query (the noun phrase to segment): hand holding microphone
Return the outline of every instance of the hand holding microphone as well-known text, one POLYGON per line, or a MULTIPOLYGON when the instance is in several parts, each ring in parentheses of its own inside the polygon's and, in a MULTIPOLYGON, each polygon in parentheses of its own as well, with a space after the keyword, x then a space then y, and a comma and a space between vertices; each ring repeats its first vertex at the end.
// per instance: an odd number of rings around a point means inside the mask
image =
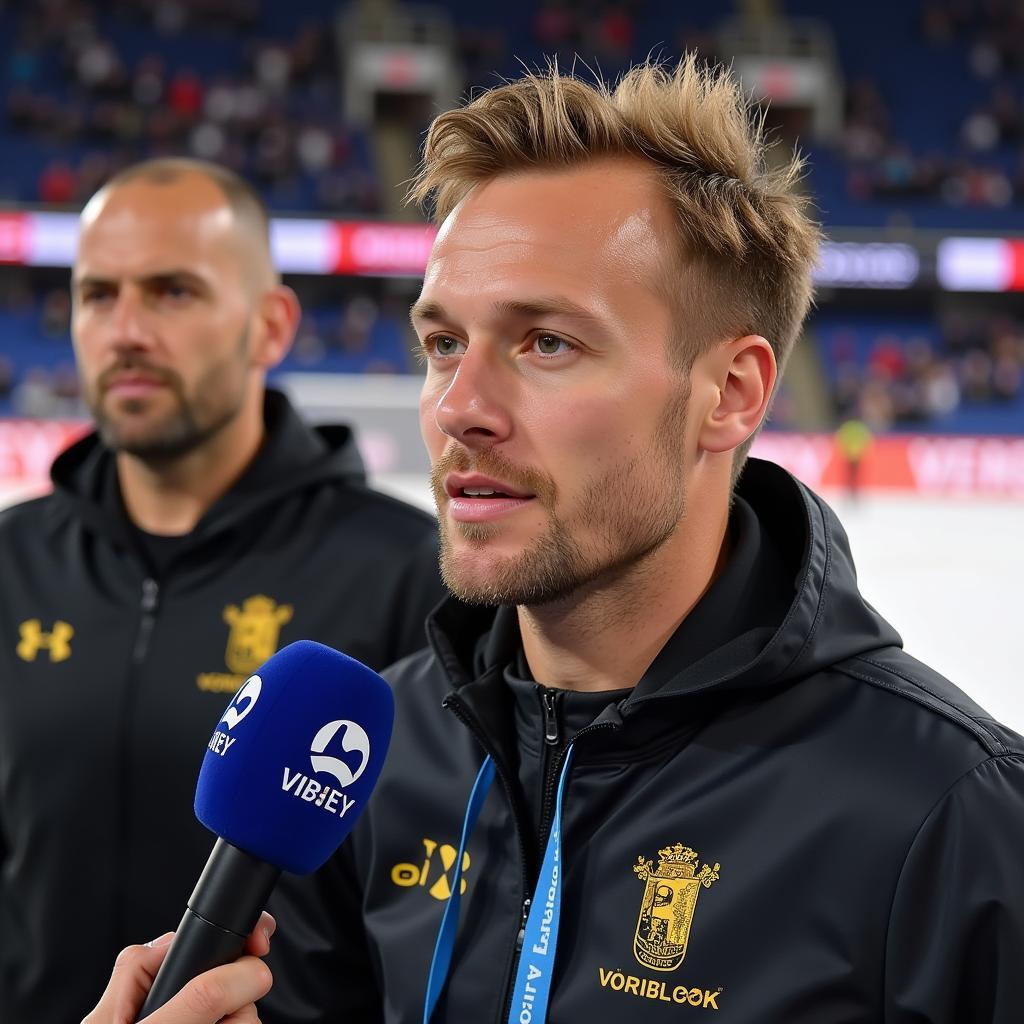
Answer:
MULTIPOLYGON (((279 651, 242 685, 216 726, 200 771, 195 800, 195 815, 218 837, 165 957, 130 946, 124 955, 134 964, 135 995, 145 988, 146 966, 159 967, 137 1019, 144 1020, 175 997, 192 979, 216 968, 242 996, 263 981, 269 991, 269 970, 258 961, 240 958, 282 869, 305 875, 319 868, 339 846, 365 806, 382 767, 393 724, 394 706, 390 688, 378 674, 333 649, 308 641, 298 641, 279 651)), ((181 1016, 177 1007, 172 1016, 154 1016, 155 1024, 205 1024, 206 1016, 181 1016)), ((103 1002, 87 1019, 88 1024, 130 1024, 136 1017, 98 1017, 103 1002)), ((125 981, 118 990, 121 999, 132 985, 125 981)), ((240 1023, 256 1017, 227 1018, 240 1023)))
MULTIPOLYGON (((155 1024, 258 1024, 259 1019, 255 1003, 269 991, 271 979, 269 970, 260 958, 269 951, 275 921, 265 912, 246 944, 246 956, 230 964, 218 967, 196 978, 149 1018, 155 1024)), ((168 933, 150 943, 128 947, 119 955, 109 983, 99 1003, 81 1024, 131 1024, 167 953, 174 933, 168 933)))

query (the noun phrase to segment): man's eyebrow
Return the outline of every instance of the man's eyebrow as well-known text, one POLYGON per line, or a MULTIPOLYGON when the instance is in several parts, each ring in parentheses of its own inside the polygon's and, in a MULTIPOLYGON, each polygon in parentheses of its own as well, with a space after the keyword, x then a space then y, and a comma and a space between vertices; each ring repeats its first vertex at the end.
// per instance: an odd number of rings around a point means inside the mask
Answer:
MULTIPOLYGON (((206 283, 202 276, 187 268, 171 268, 140 275, 131 280, 144 284, 163 284, 170 281, 183 280, 195 285, 205 287, 206 283)), ((101 285, 105 286, 117 283, 119 279, 116 275, 108 276, 100 274, 89 273, 73 277, 73 286, 80 287, 101 285)))
POLYGON ((418 320, 439 321, 444 321, 448 318, 443 308, 439 303, 429 300, 417 300, 411 307, 409 312, 410 320, 414 322, 418 320))
MULTIPOLYGON (((598 319, 592 311, 564 297, 553 297, 530 300, 500 300, 492 304, 493 311, 501 315, 525 318, 556 315, 593 322, 598 319)), ((419 320, 443 322, 451 319, 440 303, 433 300, 424 300, 415 302, 410 311, 410 317, 414 322, 419 320)))
POLYGON ((72 283, 74 287, 78 288, 102 285, 108 285, 112 283, 112 279, 104 277, 100 275, 91 274, 81 275, 74 274, 72 278, 72 283))
POLYGON ((558 296, 524 301, 502 300, 494 303, 494 310, 501 314, 525 318, 554 315, 564 316, 579 320, 594 321, 598 319, 592 311, 564 297, 558 296))

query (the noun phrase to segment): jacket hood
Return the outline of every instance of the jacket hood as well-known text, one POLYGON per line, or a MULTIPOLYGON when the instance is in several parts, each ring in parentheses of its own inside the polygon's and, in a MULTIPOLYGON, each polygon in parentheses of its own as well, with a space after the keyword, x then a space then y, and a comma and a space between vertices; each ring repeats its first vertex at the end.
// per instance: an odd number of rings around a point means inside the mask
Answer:
MULTIPOLYGON (((750 458, 737 488, 731 524, 740 537, 726 567, 658 655, 623 706, 623 711, 664 697, 718 690, 780 685, 807 676, 846 659, 880 648, 903 645, 899 635, 860 594, 847 536, 834 512, 825 502, 778 465, 750 458), (721 642, 706 650, 703 639, 718 628, 721 642), (727 631, 721 632, 721 619, 734 616, 727 631)), ((449 597, 427 621, 431 645, 456 688, 489 670, 506 664, 520 646, 514 608, 472 607, 449 597)))
MULTIPOLYGON (((343 424, 309 428, 282 393, 268 388, 264 401, 265 441, 257 456, 232 488, 208 509, 191 534, 198 543, 286 495, 332 480, 365 484, 365 471, 351 429, 343 424)), ((121 501, 114 456, 94 431, 59 454, 50 471, 58 506, 71 511, 90 531, 107 535, 122 543, 131 543, 130 531, 121 501)))

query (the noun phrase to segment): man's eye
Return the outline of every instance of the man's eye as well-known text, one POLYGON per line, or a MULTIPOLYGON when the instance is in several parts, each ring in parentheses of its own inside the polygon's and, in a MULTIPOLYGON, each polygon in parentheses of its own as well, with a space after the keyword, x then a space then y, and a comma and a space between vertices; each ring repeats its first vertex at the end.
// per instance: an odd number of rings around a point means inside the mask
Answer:
POLYGON ((159 293, 171 299, 185 299, 193 294, 192 289, 185 285, 175 282, 169 282, 162 285, 158 290, 159 293))
POLYGON ((551 334, 538 334, 535 339, 535 346, 538 353, 543 356, 551 356, 560 355, 573 350, 575 347, 568 341, 558 336, 551 334))
POLYGON ((452 356, 458 354, 461 343, 457 339, 447 336, 436 336, 431 341, 430 346, 435 354, 443 357, 452 356))

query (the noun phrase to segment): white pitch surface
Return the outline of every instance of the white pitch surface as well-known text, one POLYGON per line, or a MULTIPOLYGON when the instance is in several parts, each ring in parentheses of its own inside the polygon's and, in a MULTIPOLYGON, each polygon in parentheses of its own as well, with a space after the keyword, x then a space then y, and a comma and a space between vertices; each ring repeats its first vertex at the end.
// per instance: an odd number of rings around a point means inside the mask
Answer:
POLYGON ((837 495, 832 501, 848 532, 863 595, 901 632, 906 650, 953 680, 996 718, 1024 733, 1024 504, 1013 500, 986 502, 968 499, 931 500, 875 497, 855 505, 837 495))
MULTIPOLYGON (((1024 733, 1024 503, 1012 501, 946 500, 871 495, 855 503, 841 494, 827 494, 849 534, 862 594, 900 631, 906 650, 950 678, 1000 721, 1024 733)), ((428 489, 420 477, 380 476, 375 483, 383 490, 432 510, 428 489)))

